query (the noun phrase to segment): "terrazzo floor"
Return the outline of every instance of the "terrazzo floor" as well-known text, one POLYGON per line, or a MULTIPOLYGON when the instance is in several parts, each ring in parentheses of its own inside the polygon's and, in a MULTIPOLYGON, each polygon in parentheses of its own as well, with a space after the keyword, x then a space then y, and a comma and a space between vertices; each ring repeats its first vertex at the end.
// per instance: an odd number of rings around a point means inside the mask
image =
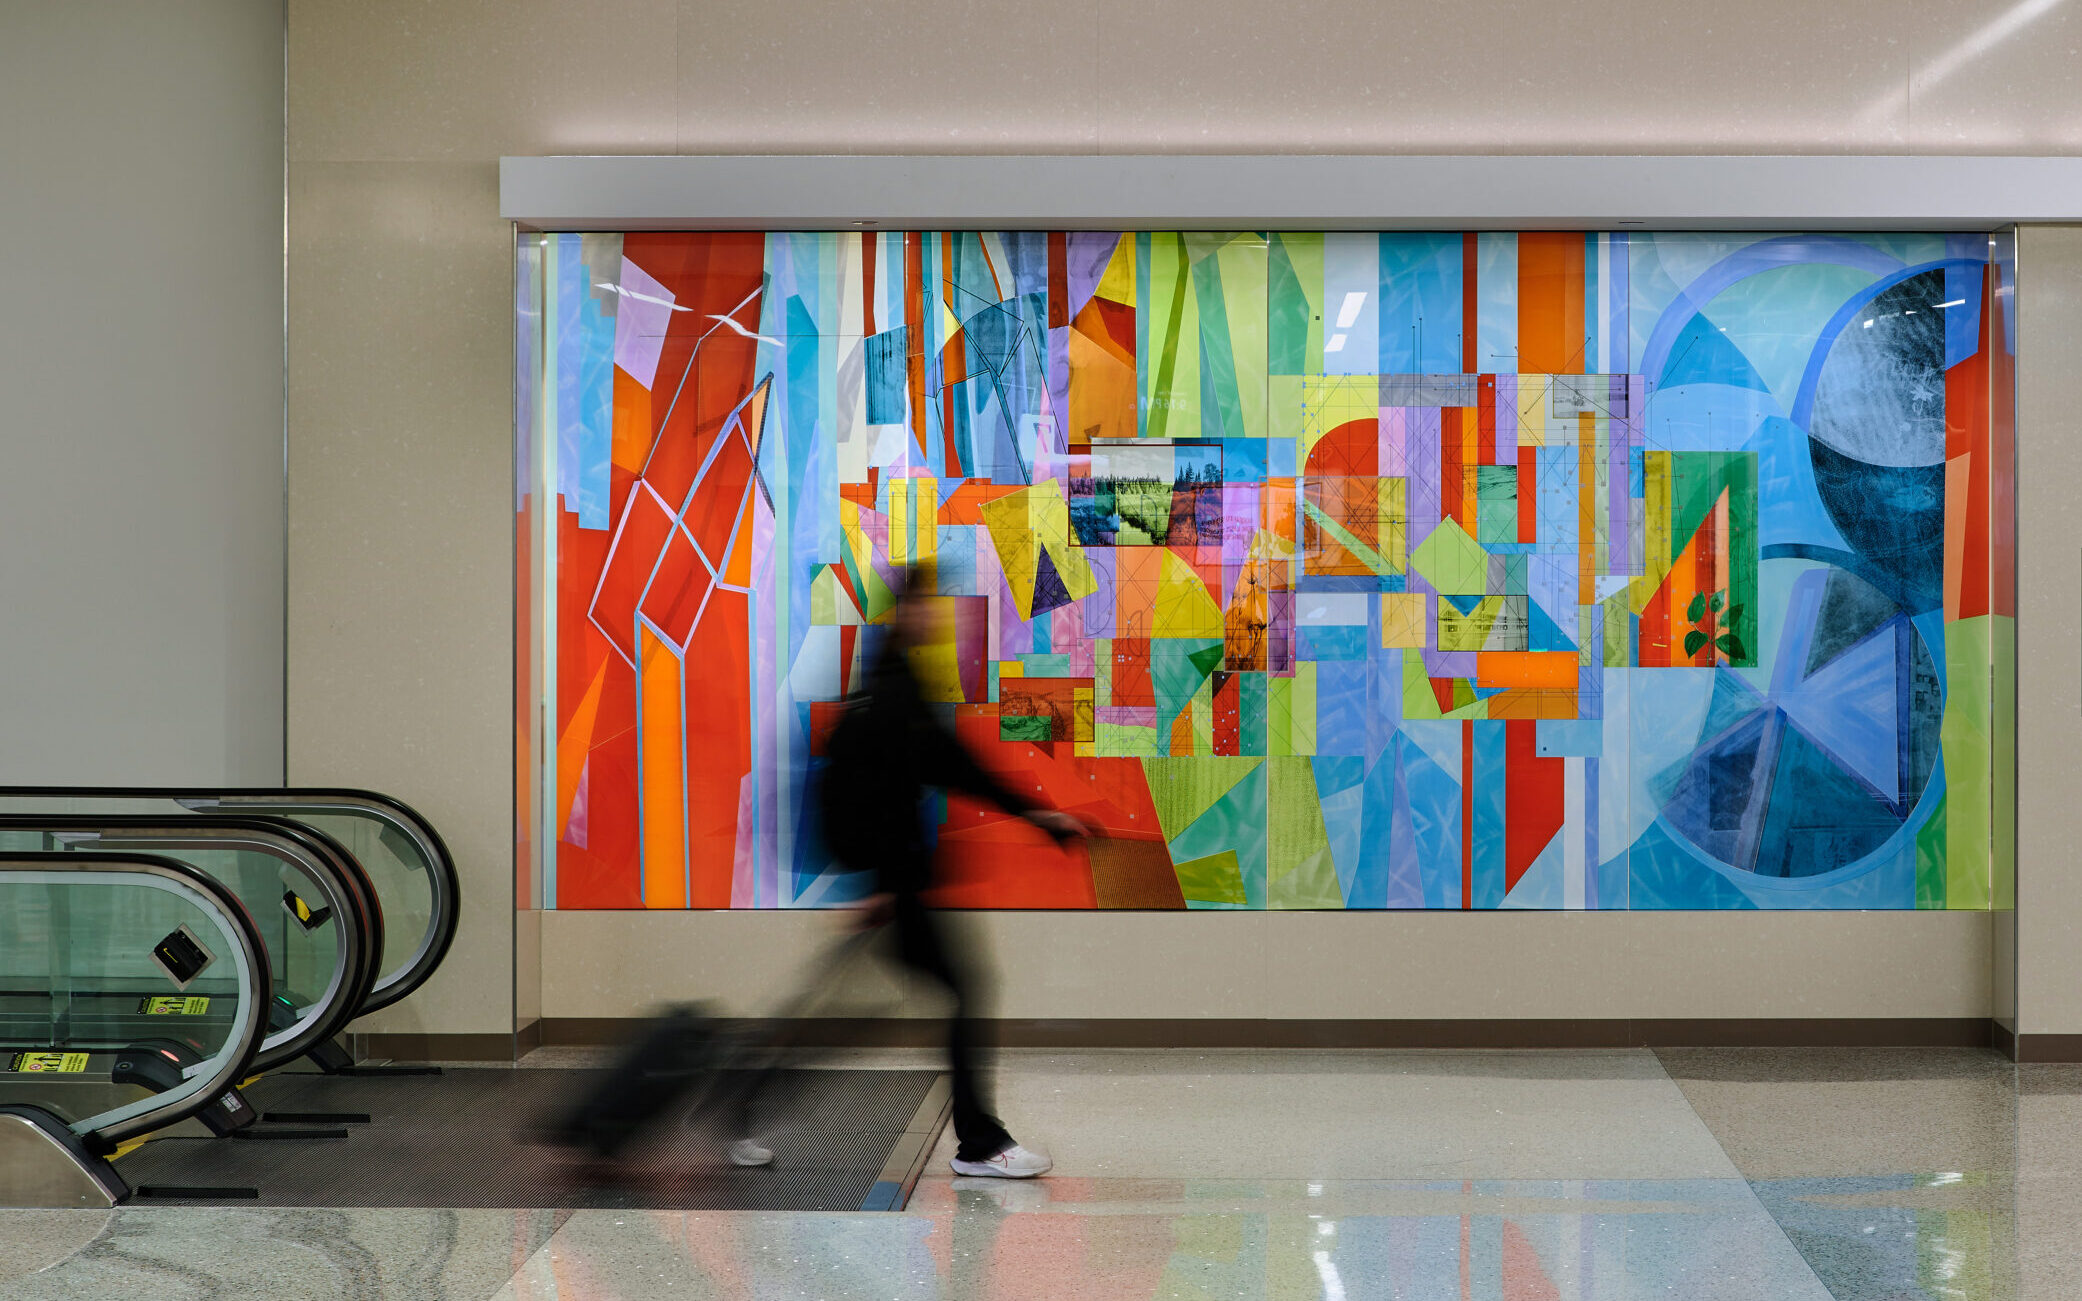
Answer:
MULTIPOLYGON (((1021 1185, 951 1177, 946 1137, 903 1214, 186 1208, 0 1212, 0 1297, 584 1299, 691 1298, 1390 1298, 1396 1301, 1854 1301, 1968 1301, 2082 1297, 2082 1068, 2015 1067, 1992 1053, 1963 1050, 1646 1050, 1581 1052, 1006 1052, 997 1060, 997 1106, 1021 1140, 1056 1157, 1053 1176, 1021 1185)), ((837 1053, 829 1063, 857 1068, 928 1066, 927 1053, 837 1053)), ((575 1065, 570 1053, 523 1063, 575 1065)))

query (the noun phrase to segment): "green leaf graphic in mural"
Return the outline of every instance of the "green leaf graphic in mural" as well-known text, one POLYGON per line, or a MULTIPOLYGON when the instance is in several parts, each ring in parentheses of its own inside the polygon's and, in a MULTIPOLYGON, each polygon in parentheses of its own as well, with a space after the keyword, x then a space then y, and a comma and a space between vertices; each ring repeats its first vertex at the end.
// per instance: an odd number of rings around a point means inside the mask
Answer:
POLYGON ((1725 599, 1725 593, 1716 592, 1711 599, 1710 606, 1713 611, 1718 612, 1722 610, 1725 599))
POLYGON ((1684 644, 1686 657, 1696 656, 1700 649, 1706 642, 1706 636, 1704 632, 1694 629, 1686 634, 1684 644))
POLYGON ((1742 644, 1733 632, 1720 634, 1715 643, 1717 647, 1732 659, 1739 659, 1743 657, 1744 653, 1742 644))
POLYGON ((1723 622, 1727 625, 1732 627, 1741 616, 1744 607, 1739 605, 1730 605, 1727 609, 1723 622))
POLYGON ((1687 618, 1692 622, 1696 623, 1702 619, 1706 611, 1706 597, 1704 592, 1696 593, 1690 603, 1687 613, 1687 618))

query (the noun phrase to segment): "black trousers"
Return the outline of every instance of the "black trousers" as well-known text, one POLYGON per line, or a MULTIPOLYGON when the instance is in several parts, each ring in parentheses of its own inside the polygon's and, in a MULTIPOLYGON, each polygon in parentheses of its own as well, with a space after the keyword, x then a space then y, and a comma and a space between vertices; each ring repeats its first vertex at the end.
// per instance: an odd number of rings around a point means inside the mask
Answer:
POLYGON ((954 1001, 948 1036, 952 1096, 951 1107, 959 1160, 985 1160, 1011 1146, 1012 1138, 991 1112, 981 1074, 981 1047, 978 1036, 979 988, 969 957, 951 945, 947 929, 914 893, 896 895, 892 927, 897 959, 903 967, 943 987, 954 1001))

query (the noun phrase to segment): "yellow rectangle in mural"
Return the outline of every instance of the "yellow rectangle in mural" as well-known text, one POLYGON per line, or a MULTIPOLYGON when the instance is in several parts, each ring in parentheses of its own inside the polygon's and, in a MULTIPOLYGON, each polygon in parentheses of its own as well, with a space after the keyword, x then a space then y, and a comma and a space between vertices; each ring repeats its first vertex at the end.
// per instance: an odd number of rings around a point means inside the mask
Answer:
POLYGON ((1422 592, 1389 593, 1380 596, 1382 643, 1384 648, 1421 650, 1429 645, 1428 596, 1422 592))

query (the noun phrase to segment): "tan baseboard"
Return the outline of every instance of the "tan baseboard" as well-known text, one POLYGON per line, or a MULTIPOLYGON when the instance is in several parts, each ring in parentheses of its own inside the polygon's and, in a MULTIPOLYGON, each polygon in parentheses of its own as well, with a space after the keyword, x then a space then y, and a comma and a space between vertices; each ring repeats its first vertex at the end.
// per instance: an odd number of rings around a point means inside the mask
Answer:
MULTIPOLYGON (((1000 1046, 1050 1048, 1326 1048, 1497 1049, 1671 1047, 1988 1047, 1993 1041, 1990 1021, 1981 1018, 1454 1020, 1083 1019, 1071 1020, 1008 1018, 987 1023, 988 1036, 1000 1046)), ((938 1021, 907 1018, 870 1019, 818 1018, 793 1026, 793 1037, 805 1044, 834 1047, 919 1047, 940 1043, 945 1033, 938 1021)), ((543 1046, 595 1046, 625 1041, 641 1022, 623 1018, 545 1018, 538 1023, 543 1046)), ((2078 1057, 2046 1060, 2082 1060, 2082 1036, 2076 1036, 2078 1057)))

